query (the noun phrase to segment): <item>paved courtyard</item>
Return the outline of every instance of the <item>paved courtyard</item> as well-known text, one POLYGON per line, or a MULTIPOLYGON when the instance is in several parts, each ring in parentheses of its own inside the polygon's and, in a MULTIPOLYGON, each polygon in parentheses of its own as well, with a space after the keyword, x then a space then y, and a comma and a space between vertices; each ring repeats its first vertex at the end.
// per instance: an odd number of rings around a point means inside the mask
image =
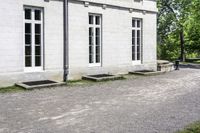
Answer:
POLYGON ((80 86, 62 87, 24 92, 9 94, 0 94, 0 133, 172 133, 177 130, 182 128, 189 123, 200 120, 200 69, 183 69, 180 71, 175 71, 163 75, 148 77, 142 77, 135 79, 133 79, 109 82, 80 86))

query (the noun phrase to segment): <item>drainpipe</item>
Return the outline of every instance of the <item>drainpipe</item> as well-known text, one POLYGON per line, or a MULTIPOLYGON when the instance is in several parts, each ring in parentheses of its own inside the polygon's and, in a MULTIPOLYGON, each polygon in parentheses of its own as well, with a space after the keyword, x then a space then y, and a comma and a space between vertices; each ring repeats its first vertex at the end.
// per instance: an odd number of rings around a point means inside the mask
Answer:
POLYGON ((63 49, 64 47, 63 54, 63 67, 64 71, 63 76, 63 81, 66 82, 68 77, 69 71, 69 48, 68 41, 69 43, 68 38, 68 0, 63 0, 63 29, 64 27, 63 34, 64 39, 63 42, 63 49))

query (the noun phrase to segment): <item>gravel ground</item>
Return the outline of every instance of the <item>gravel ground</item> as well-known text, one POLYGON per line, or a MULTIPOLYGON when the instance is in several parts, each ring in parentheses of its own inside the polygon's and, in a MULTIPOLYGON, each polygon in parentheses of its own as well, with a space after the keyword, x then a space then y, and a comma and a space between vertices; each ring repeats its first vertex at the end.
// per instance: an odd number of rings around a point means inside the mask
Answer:
POLYGON ((142 77, 135 79, 108 82, 82 86, 61 87, 24 92, 9 94, 0 94, 0 133, 172 133, 192 122, 200 120, 200 69, 183 69, 180 71, 175 71, 163 75, 148 77, 142 77))

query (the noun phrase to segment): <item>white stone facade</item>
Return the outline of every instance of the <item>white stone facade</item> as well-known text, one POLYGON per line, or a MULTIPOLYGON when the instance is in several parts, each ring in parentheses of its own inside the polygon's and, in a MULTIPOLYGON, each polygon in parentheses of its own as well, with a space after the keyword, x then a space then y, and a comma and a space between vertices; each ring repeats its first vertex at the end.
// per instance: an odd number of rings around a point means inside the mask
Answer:
MULTIPOLYGON (((77 79, 86 74, 107 73, 119 74, 120 73, 127 73, 131 70, 146 69, 156 69, 156 28, 157 14, 156 1, 152 0, 141 0, 139 3, 138 0, 89 0, 85 2, 85 0, 70 0, 69 3, 69 73, 69 79, 77 79), (88 17, 89 13, 100 14, 102 17, 102 52, 101 50, 102 57, 101 66, 95 67, 89 67, 89 50, 88 17), (131 45, 132 41, 132 18, 137 18, 142 19, 142 62, 139 66, 132 63, 132 49, 131 45)), ((63 2, 60 0, 51 0, 47 1, 41 0, 5 0, 7 1, 0 0, 0 19, 1 17, 0 26, 1 31, 0 36, 0 86, 4 86, 11 85, 17 82, 38 80, 43 79, 49 79, 62 81, 63 73, 63 2), (24 72, 24 33, 23 10, 24 6, 43 7, 44 15, 44 70, 39 72, 24 72)))

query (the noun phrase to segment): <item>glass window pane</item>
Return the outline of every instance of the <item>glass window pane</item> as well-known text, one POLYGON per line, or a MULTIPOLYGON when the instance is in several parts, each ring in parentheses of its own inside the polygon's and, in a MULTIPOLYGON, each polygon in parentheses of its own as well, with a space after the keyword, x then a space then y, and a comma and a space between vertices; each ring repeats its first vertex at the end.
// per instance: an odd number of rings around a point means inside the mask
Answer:
POLYGON ((93 47, 91 45, 89 48, 89 54, 93 54, 93 47))
POLYGON ((137 60, 140 60, 140 53, 138 51, 137 56, 137 60))
POLYGON ((36 34, 40 34, 41 32, 41 24, 35 24, 35 32, 36 34))
POLYGON ((26 56, 25 59, 25 66, 27 67, 31 67, 32 66, 31 57, 32 56, 26 56))
POLYGON ((35 66, 41 66, 41 56, 35 56, 35 66))
POLYGON ((96 63, 100 63, 100 55, 96 55, 96 63))
POLYGON ((31 9, 25 9, 25 19, 29 19, 30 21, 31 17, 31 9))
POLYGON ((35 20, 41 20, 41 11, 39 10, 35 10, 35 20))
POLYGON ((100 16, 96 16, 96 25, 100 25, 100 16))
POLYGON ((140 30, 137 30, 137 38, 140 38, 140 30))
POLYGON ((137 39, 137 45, 140 46, 140 39, 137 39))
POLYGON ((137 30, 137 45, 140 45, 140 30, 137 30))
POLYGON ((25 23, 25 33, 31 33, 31 24, 29 23, 25 23))
POLYGON ((94 63, 93 59, 93 55, 90 54, 89 57, 89 63, 94 63))
POLYGON ((132 45, 135 45, 135 38, 132 38, 132 45))
POLYGON ((40 45, 41 43, 41 35, 35 35, 35 44, 40 45))
POLYGON ((140 20, 137 20, 137 26, 138 28, 141 27, 140 22, 140 20))
POLYGON ((132 46, 132 60, 135 60, 135 46, 132 46))
POLYGON ((39 55, 40 57, 41 53, 41 47, 40 46, 36 46, 35 49, 35 55, 39 55))
POLYGON ((135 27, 135 22, 136 22, 133 18, 132 23, 132 27, 135 27))
POLYGON ((91 15, 89 15, 89 24, 93 24, 93 16, 91 15))
POLYGON ((89 37, 89 45, 93 45, 93 38, 91 37, 89 37))
POLYGON ((96 28, 96 36, 100 36, 100 28, 96 28))
POLYGON ((25 46, 25 55, 31 55, 31 46, 25 46))
POLYGON ((25 35, 25 44, 29 44, 30 46, 31 42, 31 35, 25 35))
POLYGON ((135 45, 135 30, 132 30, 132 45, 135 45))
POLYGON ((98 37, 96 37, 96 45, 99 46, 100 44, 100 38, 98 37))
POLYGON ((135 38, 135 30, 132 30, 132 37, 135 38))
POLYGON ((93 28, 90 27, 89 30, 89 36, 93 36, 93 28))
POLYGON ((100 54, 100 46, 96 46, 96 54, 100 54))

